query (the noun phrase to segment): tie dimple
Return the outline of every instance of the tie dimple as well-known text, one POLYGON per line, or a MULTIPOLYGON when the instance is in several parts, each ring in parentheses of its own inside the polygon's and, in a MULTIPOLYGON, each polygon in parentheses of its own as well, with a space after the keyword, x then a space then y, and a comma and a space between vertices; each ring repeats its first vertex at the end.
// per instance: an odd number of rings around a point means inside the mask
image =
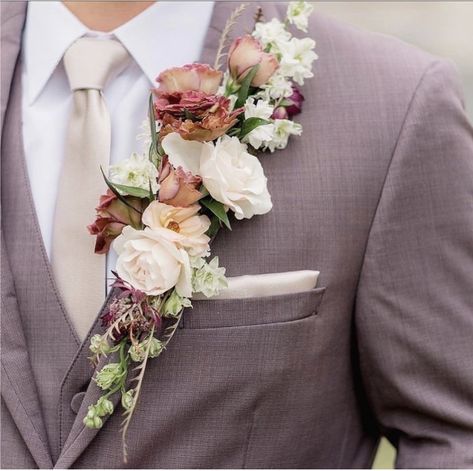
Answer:
POLYGON ((112 40, 102 40, 90 38, 80 38, 71 45, 64 55, 64 64, 70 87, 72 91, 84 89, 90 89, 103 90, 107 82, 122 71, 126 66, 130 57, 125 49, 118 41, 112 40))

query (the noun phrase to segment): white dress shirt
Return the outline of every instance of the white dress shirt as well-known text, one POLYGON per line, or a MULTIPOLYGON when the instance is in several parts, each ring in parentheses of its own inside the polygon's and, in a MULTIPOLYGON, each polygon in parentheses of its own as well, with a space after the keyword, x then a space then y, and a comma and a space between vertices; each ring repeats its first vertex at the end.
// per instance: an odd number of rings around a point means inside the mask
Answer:
MULTIPOLYGON (((90 31, 60 2, 29 2, 23 41, 22 103, 23 121, 23 136, 26 161, 35 206, 46 251, 50 256, 54 214, 59 180, 64 151, 66 132, 72 100, 72 96, 62 62, 63 53, 75 40, 83 36, 113 37, 123 44, 133 59, 128 67, 105 88, 104 94, 111 117, 112 131, 110 162, 114 164, 130 156, 131 152, 141 152, 144 148, 137 138, 147 114, 150 90, 160 72, 168 68, 198 61, 213 9, 213 2, 163 2, 159 1, 131 20, 110 33, 90 31)), ((107 257, 107 274, 115 267, 116 256, 112 249, 107 257)))

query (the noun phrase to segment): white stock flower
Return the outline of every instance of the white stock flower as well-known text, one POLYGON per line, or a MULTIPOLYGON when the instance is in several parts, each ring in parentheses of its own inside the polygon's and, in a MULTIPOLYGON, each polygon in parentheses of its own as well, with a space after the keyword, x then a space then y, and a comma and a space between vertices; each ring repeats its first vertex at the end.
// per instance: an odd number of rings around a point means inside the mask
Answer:
POLYGON ((272 207, 271 198, 267 188, 267 180, 259 160, 254 156, 248 153, 246 145, 241 143, 238 138, 225 135, 218 139, 215 144, 210 142, 186 141, 177 133, 170 133, 162 140, 162 146, 172 164, 176 167, 181 166, 186 170, 202 178, 203 183, 213 198, 228 207, 234 212, 237 219, 250 218, 257 214, 264 214, 270 211, 272 207))
POLYGON ((116 267, 118 275, 132 286, 150 296, 160 295, 174 287, 179 295, 185 297, 190 297, 192 293, 191 270, 188 253, 185 249, 177 247, 175 243, 163 236, 162 231, 155 231, 149 228, 142 230, 137 230, 127 225, 113 244, 114 248, 118 254, 118 258, 116 267))
POLYGON ((245 119, 248 119, 254 117, 265 119, 269 119, 274 111, 274 107, 268 102, 262 99, 256 101, 253 97, 249 97, 246 101, 244 107, 245 119))
MULTIPOLYGON (((268 102, 263 99, 256 101, 253 97, 249 97, 244 105, 245 113, 245 119, 254 118, 259 118, 269 120, 275 108, 268 102)), ((248 143, 255 149, 259 149, 265 141, 271 140, 274 132, 274 125, 270 123, 258 126, 249 133, 243 138, 243 142, 248 143)))
POLYGON ((310 38, 296 39, 298 38, 292 38, 291 40, 285 43, 281 44, 281 55, 280 67, 278 72, 284 76, 293 78, 295 82, 302 86, 304 83, 304 79, 313 77, 312 68, 312 62, 318 58, 316 53, 313 50, 316 44, 314 40, 310 38))
POLYGON ((307 32, 308 20, 314 8, 312 4, 304 1, 295 1, 289 3, 287 11, 287 18, 290 23, 295 25, 300 31, 307 32))
POLYGON ((157 168, 151 163, 146 155, 142 154, 133 153, 130 158, 124 160, 110 167, 110 179, 112 183, 118 184, 149 190, 151 181, 151 187, 153 192, 157 191, 159 187, 157 180, 157 168))
POLYGON ((269 46, 267 45, 274 47, 277 51, 279 42, 288 41, 291 37, 291 35, 286 29, 285 25, 274 17, 271 21, 267 22, 257 22, 254 29, 253 34, 254 37, 260 40, 264 47, 269 46))
POLYGON ((228 283, 225 277, 225 268, 218 266, 219 262, 218 257, 214 257, 209 263, 205 262, 201 263, 199 268, 195 269, 194 272, 192 281, 193 285, 193 291, 195 292, 204 294, 208 298, 218 295, 220 290, 228 287, 228 283))
POLYGON ((142 143, 143 153, 149 152, 149 148, 151 144, 151 136, 150 123, 148 118, 145 118, 142 122, 139 127, 140 131, 137 135, 136 140, 141 142, 142 143))
POLYGON ((292 135, 298 135, 298 136, 302 134, 302 127, 300 124, 290 120, 284 119, 275 119, 274 122, 274 132, 273 137, 271 141, 266 142, 264 148, 269 149, 272 153, 277 149, 283 149, 287 146, 289 137, 292 135))
POLYGON ((262 91, 258 92, 257 97, 263 97, 266 101, 273 100, 277 100, 282 98, 286 98, 292 95, 293 91, 292 82, 283 75, 278 71, 271 77, 267 83, 261 86, 262 91))

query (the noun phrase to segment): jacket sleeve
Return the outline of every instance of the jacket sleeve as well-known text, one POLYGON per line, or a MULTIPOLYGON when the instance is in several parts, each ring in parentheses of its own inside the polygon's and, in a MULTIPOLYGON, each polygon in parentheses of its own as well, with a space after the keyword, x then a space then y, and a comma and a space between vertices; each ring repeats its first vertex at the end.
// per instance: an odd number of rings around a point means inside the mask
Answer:
POLYGON ((454 68, 448 61, 436 61, 426 70, 410 103, 389 168, 369 235, 358 287, 355 315, 355 325, 362 380, 366 394, 382 431, 398 449, 397 468, 438 468, 473 467, 473 131, 464 112, 458 78, 454 68))

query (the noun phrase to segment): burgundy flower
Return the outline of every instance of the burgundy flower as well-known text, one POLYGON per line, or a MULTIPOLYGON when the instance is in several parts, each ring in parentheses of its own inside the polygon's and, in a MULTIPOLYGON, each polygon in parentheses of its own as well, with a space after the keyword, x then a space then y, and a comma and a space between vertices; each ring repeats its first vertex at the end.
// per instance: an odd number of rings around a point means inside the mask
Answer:
POLYGON ((96 209, 96 220, 87 227, 91 235, 96 235, 95 253, 100 254, 104 254, 108 253, 111 243, 117 236, 121 234, 123 227, 130 225, 136 228, 140 227, 141 222, 142 202, 139 198, 126 196, 125 198, 130 207, 121 201, 108 189, 107 193, 101 196, 99 205, 96 209))
POLYGON ((287 110, 284 106, 280 106, 276 108, 271 116, 271 118, 276 119, 288 119, 289 116, 287 110))
POLYGON ((302 104, 304 100, 304 97, 300 91, 297 87, 293 86, 293 91, 292 95, 285 99, 289 104, 285 107, 289 117, 293 116, 301 112, 302 108, 302 104))

